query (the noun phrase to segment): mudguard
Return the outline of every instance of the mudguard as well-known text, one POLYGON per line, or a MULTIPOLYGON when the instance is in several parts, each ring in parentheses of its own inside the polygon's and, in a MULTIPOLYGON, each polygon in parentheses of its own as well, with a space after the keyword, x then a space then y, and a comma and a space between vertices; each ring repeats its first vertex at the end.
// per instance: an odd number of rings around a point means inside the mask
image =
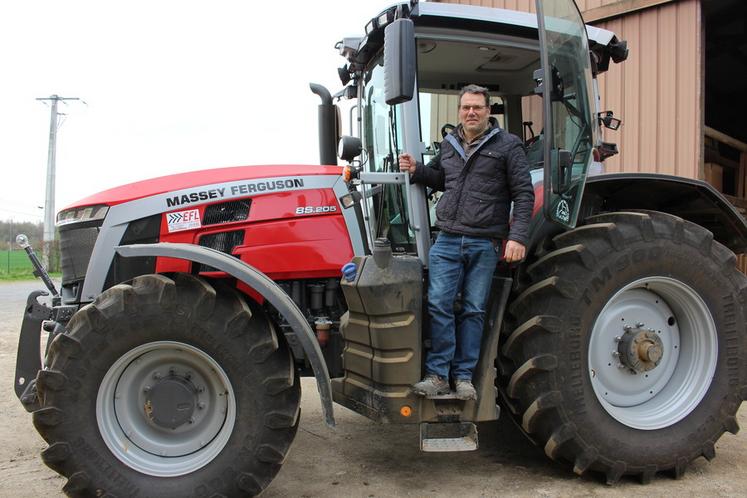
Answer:
POLYGON ((117 253, 124 257, 152 256, 178 258, 210 266, 229 274, 252 288, 273 305, 292 327, 311 365, 317 381, 317 385, 326 424, 331 427, 335 425, 332 401, 332 393, 330 376, 319 345, 313 332, 303 314, 292 300, 277 284, 264 274, 250 265, 229 255, 210 248, 190 244, 172 243, 158 243, 154 244, 136 244, 115 247, 117 253))
POLYGON ((711 185, 699 180, 652 173, 616 173, 591 176, 587 179, 584 195, 584 202, 592 206, 603 206, 605 211, 622 211, 632 209, 642 209, 663 212, 677 216, 702 226, 713 233, 714 239, 738 254, 747 252, 747 221, 726 198, 711 185))

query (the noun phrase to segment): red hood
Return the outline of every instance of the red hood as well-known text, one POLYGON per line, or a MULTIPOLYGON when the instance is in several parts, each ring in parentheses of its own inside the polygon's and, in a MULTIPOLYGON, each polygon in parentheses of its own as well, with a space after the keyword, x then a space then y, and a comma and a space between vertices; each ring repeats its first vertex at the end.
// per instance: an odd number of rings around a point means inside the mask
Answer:
POLYGON ((305 165, 263 165, 261 166, 245 166, 210 169, 164 176, 123 185, 94 194, 69 205, 65 209, 89 205, 103 204, 114 205, 170 191, 180 190, 198 186, 244 180, 304 175, 340 175, 343 167, 333 166, 305 165))

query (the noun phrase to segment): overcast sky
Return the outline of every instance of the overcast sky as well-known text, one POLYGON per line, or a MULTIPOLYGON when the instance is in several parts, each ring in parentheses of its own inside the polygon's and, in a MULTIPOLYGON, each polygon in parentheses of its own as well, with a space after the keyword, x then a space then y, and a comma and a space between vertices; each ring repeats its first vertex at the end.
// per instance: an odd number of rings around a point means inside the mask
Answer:
POLYGON ((0 5, 0 97, 2 101, 0 117, 0 219, 42 221, 49 132, 50 108, 35 98, 56 95, 81 98, 86 104, 71 102, 58 108, 67 115, 58 133, 56 210, 97 191, 146 178, 204 168, 256 164, 318 164, 317 109, 320 99, 308 90, 308 82, 322 83, 335 93, 341 86, 335 69, 345 63, 333 46, 344 36, 361 35, 366 23, 394 0, 214 1, 37 1, 3 1, 0 5))

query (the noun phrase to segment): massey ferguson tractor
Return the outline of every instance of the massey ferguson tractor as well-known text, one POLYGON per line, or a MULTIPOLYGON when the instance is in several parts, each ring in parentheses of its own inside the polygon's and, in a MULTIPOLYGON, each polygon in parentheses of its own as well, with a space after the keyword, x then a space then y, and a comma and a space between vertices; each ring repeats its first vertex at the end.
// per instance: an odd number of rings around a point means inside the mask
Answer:
MULTIPOLYGON (((585 25, 572 0, 537 0, 537 15, 496 9, 414 1, 390 7, 366 23, 364 36, 340 40, 342 90, 333 95, 318 84, 311 87, 320 98, 320 165, 235 167, 168 176, 115 188, 84 199, 58 213, 63 283, 58 293, 37 261, 52 298, 40 290, 29 295, 19 342, 15 390, 47 445, 42 461, 68 479, 62 490, 72 496, 243 496, 260 494, 279 471, 299 427, 300 376, 315 376, 325 423, 335 425, 333 401, 381 423, 419 424, 422 451, 474 450, 478 445, 477 422, 496 421, 501 410, 552 459, 580 474, 599 475, 610 484, 629 474, 647 483, 660 471, 682 476, 692 459, 714 457, 715 444, 725 431, 737 433, 736 412, 747 395, 747 278, 735 268, 735 253, 747 251, 747 223, 720 194, 704 182, 654 174, 603 174, 602 161, 617 149, 602 139, 601 127, 616 128, 620 122, 600 108, 595 77, 627 57, 627 47, 611 32, 585 25), (429 398, 414 396, 409 387, 421 378, 429 338, 426 302, 429 248, 437 234, 434 210, 440 194, 410 183, 395 161, 401 151, 428 162, 455 121, 458 91, 468 82, 486 86, 495 97, 491 111, 504 129, 525 138, 536 195, 528 257, 521 265, 500 264, 494 276, 475 383, 479 399, 462 401, 452 394, 429 398), (340 103, 348 103, 352 118, 350 136, 340 138, 340 103), (542 105, 542 122, 528 123, 526 100, 542 105), (337 139, 346 167, 337 167, 337 139)), ((505 163, 495 158, 495 178, 505 179, 505 163)), ((480 202, 479 193, 464 191, 462 203, 480 202)))

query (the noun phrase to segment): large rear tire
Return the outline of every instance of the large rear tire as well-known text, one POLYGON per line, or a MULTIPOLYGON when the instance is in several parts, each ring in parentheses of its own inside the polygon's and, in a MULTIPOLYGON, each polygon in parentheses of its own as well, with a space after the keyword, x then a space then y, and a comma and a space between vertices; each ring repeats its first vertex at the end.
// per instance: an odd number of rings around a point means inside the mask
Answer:
POLYGON ((236 292, 227 288, 218 291, 204 280, 180 273, 171 278, 159 274, 137 277, 130 285, 116 285, 73 316, 66 333, 55 338, 49 352, 49 369, 38 372, 37 383, 41 407, 33 413, 35 427, 50 445, 41 455, 47 465, 69 479, 63 490, 71 496, 252 496, 261 492, 277 474, 298 428, 300 388, 290 353, 260 309, 250 305, 236 292))
POLYGON ((637 475, 646 483, 659 471, 671 471, 679 478, 691 461, 701 455, 710 460, 715 454, 715 443, 725 431, 737 433, 736 411, 747 394, 747 278, 735 268, 735 255, 713 239, 712 234, 699 226, 660 212, 624 212, 593 216, 583 226, 555 237, 548 252, 527 268, 531 281, 513 301, 510 311, 514 326, 501 347, 503 374, 500 386, 512 414, 528 436, 543 448, 550 458, 571 463, 575 472, 599 471, 612 484, 625 474, 637 475))

